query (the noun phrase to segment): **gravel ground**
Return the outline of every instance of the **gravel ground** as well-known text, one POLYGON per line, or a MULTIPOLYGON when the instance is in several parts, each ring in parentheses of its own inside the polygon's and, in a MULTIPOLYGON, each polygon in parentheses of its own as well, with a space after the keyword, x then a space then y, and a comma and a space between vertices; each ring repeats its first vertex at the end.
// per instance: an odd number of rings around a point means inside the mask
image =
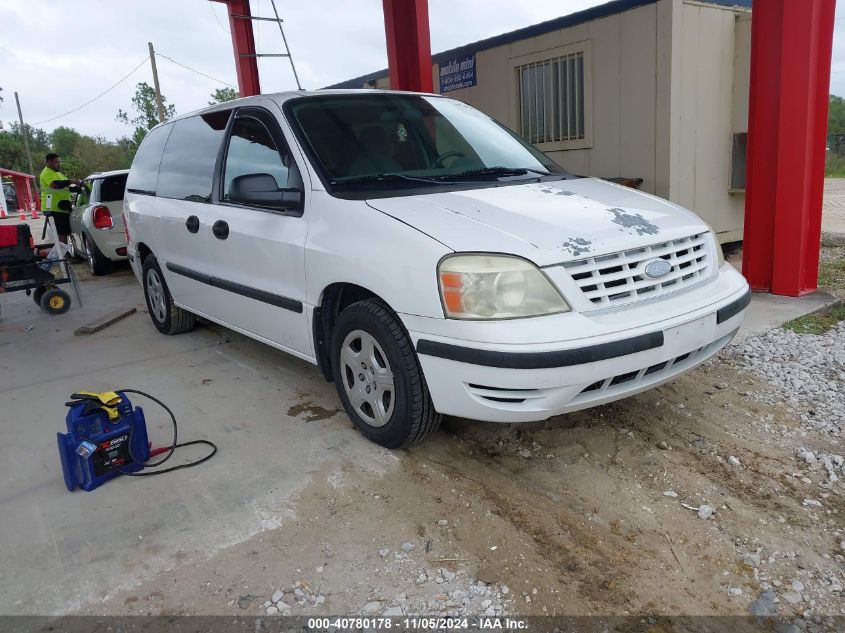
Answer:
POLYGON ((819 431, 839 435, 845 425, 845 340, 845 323, 841 323, 823 335, 800 334, 779 328, 749 340, 735 350, 734 357, 744 369, 752 371, 764 377, 772 388, 759 394, 758 399, 771 404, 786 403, 792 408, 806 426, 819 431))

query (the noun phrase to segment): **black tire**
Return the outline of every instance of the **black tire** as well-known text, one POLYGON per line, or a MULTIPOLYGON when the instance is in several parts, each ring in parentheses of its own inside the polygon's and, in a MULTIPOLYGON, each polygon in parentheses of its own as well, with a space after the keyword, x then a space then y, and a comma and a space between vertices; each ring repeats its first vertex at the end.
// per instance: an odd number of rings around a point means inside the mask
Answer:
POLYGON ((32 297, 36 305, 41 306, 41 300, 44 294, 48 288, 44 286, 40 286, 33 291, 32 297))
POLYGON ((368 439, 387 448, 393 449, 406 447, 422 441, 434 432, 440 424, 442 416, 435 412, 425 380, 411 341, 399 320, 388 307, 378 300, 363 300, 348 306, 339 316, 335 326, 331 351, 333 377, 341 401, 346 412, 356 426, 368 439), (375 426, 367 422, 351 402, 347 394, 347 386, 357 378, 350 375, 341 359, 341 352, 347 337, 356 332, 363 332, 371 336, 383 351, 393 376, 392 413, 383 426, 375 426))
POLYGON ((111 261, 99 250, 94 241, 83 235, 82 239, 89 271, 94 276, 101 276, 109 273, 111 269, 111 261))
POLYGON ((151 319, 155 327, 161 332, 168 335, 175 335, 191 331, 195 326, 196 320, 195 315, 175 305, 163 275, 155 257, 150 254, 144 260, 142 270, 142 279, 146 303, 151 319), (151 295, 156 287, 157 279, 160 294, 158 298, 151 295))
POLYGON ((71 308, 71 298, 69 294, 58 288, 50 288, 43 293, 40 300, 40 305, 43 311, 51 315, 58 315, 66 313, 71 308))

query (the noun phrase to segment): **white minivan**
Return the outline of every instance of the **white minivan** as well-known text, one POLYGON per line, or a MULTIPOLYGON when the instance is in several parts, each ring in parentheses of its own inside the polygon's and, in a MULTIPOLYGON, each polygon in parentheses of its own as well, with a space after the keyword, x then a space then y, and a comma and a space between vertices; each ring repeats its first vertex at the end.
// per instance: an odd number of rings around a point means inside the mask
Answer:
POLYGON ((142 285, 152 321, 161 332, 174 335, 191 329, 196 314, 314 363, 336 387, 346 412, 365 436, 387 448, 405 447, 430 435, 445 414, 498 423, 536 421, 626 397, 674 378, 713 356, 735 336, 751 297, 747 282, 724 259, 713 231, 696 215, 665 200, 601 180, 572 175, 508 129, 465 103, 435 95, 397 92, 328 90, 257 96, 224 103, 164 123, 150 131, 137 152, 127 183, 125 210, 129 260, 142 285))

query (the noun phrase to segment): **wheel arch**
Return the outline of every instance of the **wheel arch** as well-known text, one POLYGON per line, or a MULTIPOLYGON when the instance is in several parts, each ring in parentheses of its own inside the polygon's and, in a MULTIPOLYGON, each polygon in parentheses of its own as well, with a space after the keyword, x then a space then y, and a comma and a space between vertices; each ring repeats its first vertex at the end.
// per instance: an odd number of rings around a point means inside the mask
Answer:
POLYGON ((358 301, 369 299, 376 300, 394 313, 396 312, 385 299, 372 290, 357 284, 349 282, 334 282, 325 287, 320 294, 320 301, 314 309, 312 321, 312 331, 315 354, 318 366, 327 381, 333 382, 330 347, 335 325, 340 314, 346 307, 358 301))
POLYGON ((144 262, 148 256, 153 254, 151 249, 143 242, 138 242, 136 246, 136 250, 138 254, 140 264, 142 267, 144 262))

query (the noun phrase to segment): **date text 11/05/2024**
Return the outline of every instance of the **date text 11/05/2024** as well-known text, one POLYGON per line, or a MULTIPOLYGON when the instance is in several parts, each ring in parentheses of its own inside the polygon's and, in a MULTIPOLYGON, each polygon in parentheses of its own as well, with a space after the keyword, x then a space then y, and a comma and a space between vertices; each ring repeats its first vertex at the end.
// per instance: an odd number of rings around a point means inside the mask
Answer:
POLYGON ((513 618, 487 617, 459 618, 427 617, 411 617, 401 618, 379 617, 339 617, 335 618, 309 618, 307 625, 311 631, 330 630, 336 631, 370 629, 391 629, 395 627, 402 630, 522 630, 529 628, 527 621, 513 618))

